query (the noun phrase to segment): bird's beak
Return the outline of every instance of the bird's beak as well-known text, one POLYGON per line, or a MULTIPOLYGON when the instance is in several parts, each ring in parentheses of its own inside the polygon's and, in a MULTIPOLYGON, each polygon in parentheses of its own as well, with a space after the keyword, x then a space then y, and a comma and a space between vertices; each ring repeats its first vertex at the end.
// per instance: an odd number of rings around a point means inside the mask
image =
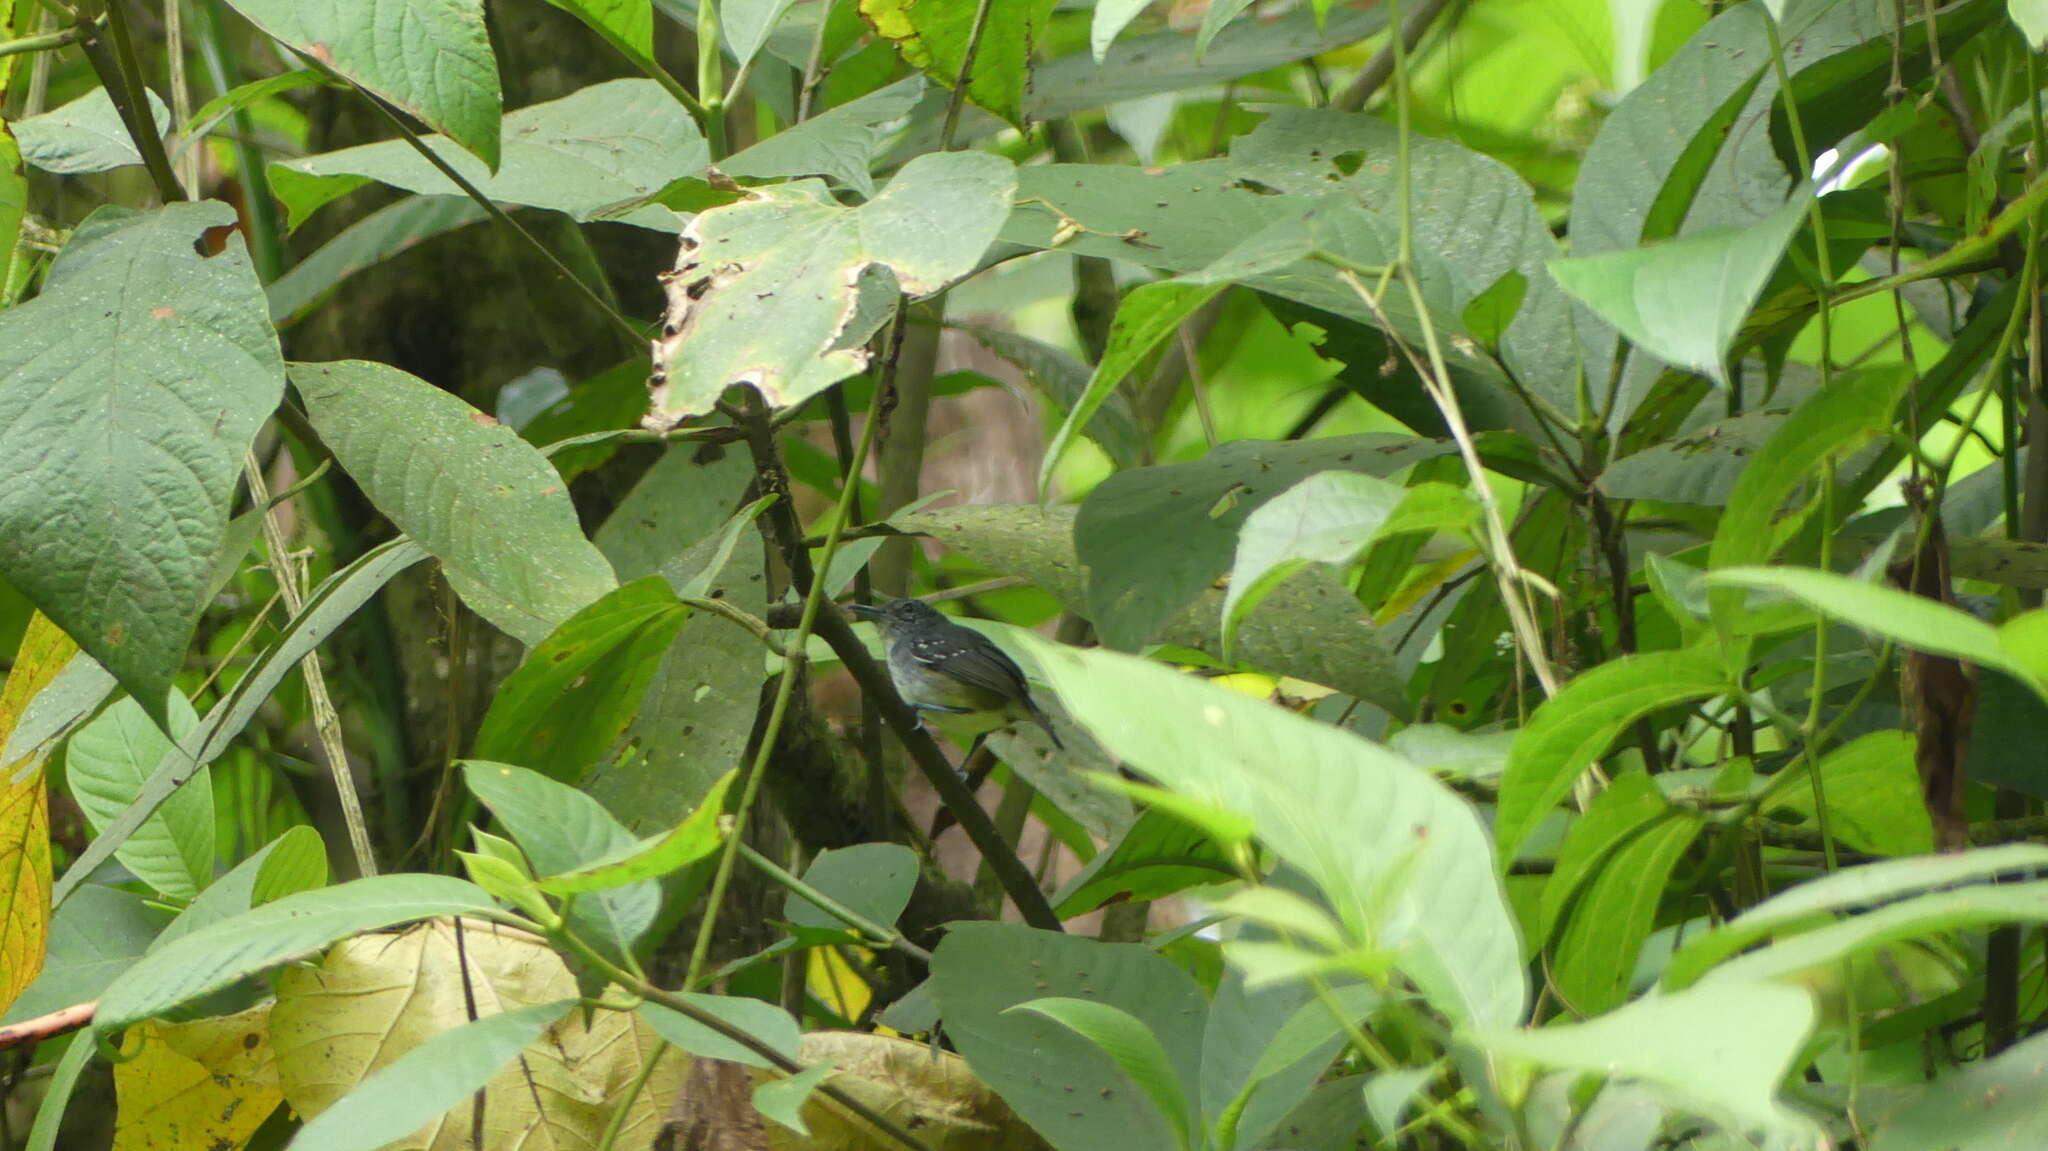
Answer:
POLYGON ((879 620, 883 614, 882 608, 871 605, 855 603, 846 606, 846 610, 857 619, 866 620, 879 620))

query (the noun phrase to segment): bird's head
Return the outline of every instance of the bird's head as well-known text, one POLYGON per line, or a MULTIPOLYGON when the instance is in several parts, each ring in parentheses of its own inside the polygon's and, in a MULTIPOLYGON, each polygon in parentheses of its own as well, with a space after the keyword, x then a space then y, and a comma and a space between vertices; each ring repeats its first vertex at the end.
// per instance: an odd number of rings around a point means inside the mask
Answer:
POLYGON ((923 626, 945 622, 945 617, 935 609, 921 600, 910 598, 899 598, 889 600, 878 606, 855 604, 848 609, 857 618, 873 621, 886 633, 912 630, 923 626))

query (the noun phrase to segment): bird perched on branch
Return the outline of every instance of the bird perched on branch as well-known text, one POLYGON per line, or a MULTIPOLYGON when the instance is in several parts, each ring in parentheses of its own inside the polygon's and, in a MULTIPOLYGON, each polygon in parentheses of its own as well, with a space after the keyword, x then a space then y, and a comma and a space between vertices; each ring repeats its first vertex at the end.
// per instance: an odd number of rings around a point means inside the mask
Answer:
POLYGON ((851 605, 854 616, 875 622, 884 639, 891 678, 903 700, 916 710, 960 714, 998 712, 1009 718, 1027 718, 1040 725, 1058 749, 1065 747, 1031 694, 1030 686, 1021 669, 1003 650, 981 633, 956 623, 919 599, 899 598, 877 606, 851 605))

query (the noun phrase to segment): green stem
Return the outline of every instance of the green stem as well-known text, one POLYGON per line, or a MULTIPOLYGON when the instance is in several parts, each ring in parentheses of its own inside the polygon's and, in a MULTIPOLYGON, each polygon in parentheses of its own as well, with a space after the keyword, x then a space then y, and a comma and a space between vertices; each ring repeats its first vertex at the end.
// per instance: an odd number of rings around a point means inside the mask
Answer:
POLYGON ((162 201, 166 204, 181 202, 187 198, 176 177, 151 114, 128 34, 120 0, 116 0, 107 7, 104 30, 98 22, 77 15, 73 26, 78 43, 109 96, 138 151, 162 201))
POLYGON ((431 148, 379 97, 312 57, 302 57, 329 77, 353 88, 390 124, 400 132, 404 140, 424 159, 454 183, 498 223, 508 228, 537 252, 566 280, 580 292, 637 345, 644 343, 646 337, 639 327, 615 309, 609 300, 587 283, 507 212, 431 148))
POLYGON ((0 57, 22 54, 64 47, 80 40, 80 32, 76 26, 55 31, 0 43, 0 57))
POLYGON ((669 1049, 668 1041, 657 1038, 636 1076, 619 1099, 602 1135, 597 1151, 614 1151, 629 1114, 651 1077, 661 1058, 669 1049))
POLYGON ((727 139, 720 21, 716 0, 700 0, 695 31, 698 49, 697 70, 697 86, 704 113, 704 127, 710 158, 714 163, 726 157, 727 139))
POLYGON ((681 596, 679 601, 693 608, 719 617, 733 623, 752 634, 775 655, 787 658, 784 646, 778 641, 765 621, 724 600, 692 596, 681 596))
MULTIPOLYGON (((708 955, 711 940, 753 803, 777 746, 777 739, 796 685, 806 664, 808 641, 816 622, 826 580, 815 577, 806 592, 799 624, 784 653, 785 664, 754 761, 748 771, 724 852, 719 860, 687 968, 685 987, 695 987, 708 955)), ((815 567, 820 572, 828 571, 841 539, 875 433, 886 388, 877 386, 827 531, 825 543, 815 567)), ((757 406, 765 402, 758 392, 749 392, 748 402, 757 406)), ((904 323, 901 308, 896 323, 904 323)))
POLYGON ((977 5, 961 64, 949 99, 940 137, 939 151, 949 151, 953 149, 959 119, 972 78, 973 64, 986 29, 993 0, 977 0, 977 5))
POLYGON ((901 951, 912 958, 927 964, 933 959, 930 952, 912 942, 897 929, 868 918, 806 882, 743 842, 735 834, 730 841, 738 844, 738 852, 741 857, 779 884, 812 903, 832 917, 862 933, 872 940, 901 951))
MULTIPOLYGON (((564 931, 552 936, 593 970, 636 995, 674 1011, 753 1052, 788 1077, 807 1071, 806 1066, 764 1041, 680 995, 655 986, 625 970, 571 932, 564 931)), ((828 1081, 818 1085, 817 1090, 911 1151, 933 1151, 929 1146, 898 1124, 828 1081)))

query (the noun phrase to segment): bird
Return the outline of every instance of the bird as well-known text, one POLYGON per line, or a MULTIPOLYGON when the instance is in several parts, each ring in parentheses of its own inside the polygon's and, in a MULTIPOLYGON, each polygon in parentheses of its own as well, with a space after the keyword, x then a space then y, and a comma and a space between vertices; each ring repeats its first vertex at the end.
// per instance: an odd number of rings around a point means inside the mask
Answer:
POLYGON ((854 616, 875 622, 885 642, 891 679, 905 702, 915 710, 960 714, 998 711, 1010 717, 1031 719, 1046 732, 1055 747, 1064 751, 1064 745, 1032 695, 1030 685, 1017 663, 985 635, 955 622, 921 600, 897 597, 878 606, 858 604, 849 607, 854 616))

